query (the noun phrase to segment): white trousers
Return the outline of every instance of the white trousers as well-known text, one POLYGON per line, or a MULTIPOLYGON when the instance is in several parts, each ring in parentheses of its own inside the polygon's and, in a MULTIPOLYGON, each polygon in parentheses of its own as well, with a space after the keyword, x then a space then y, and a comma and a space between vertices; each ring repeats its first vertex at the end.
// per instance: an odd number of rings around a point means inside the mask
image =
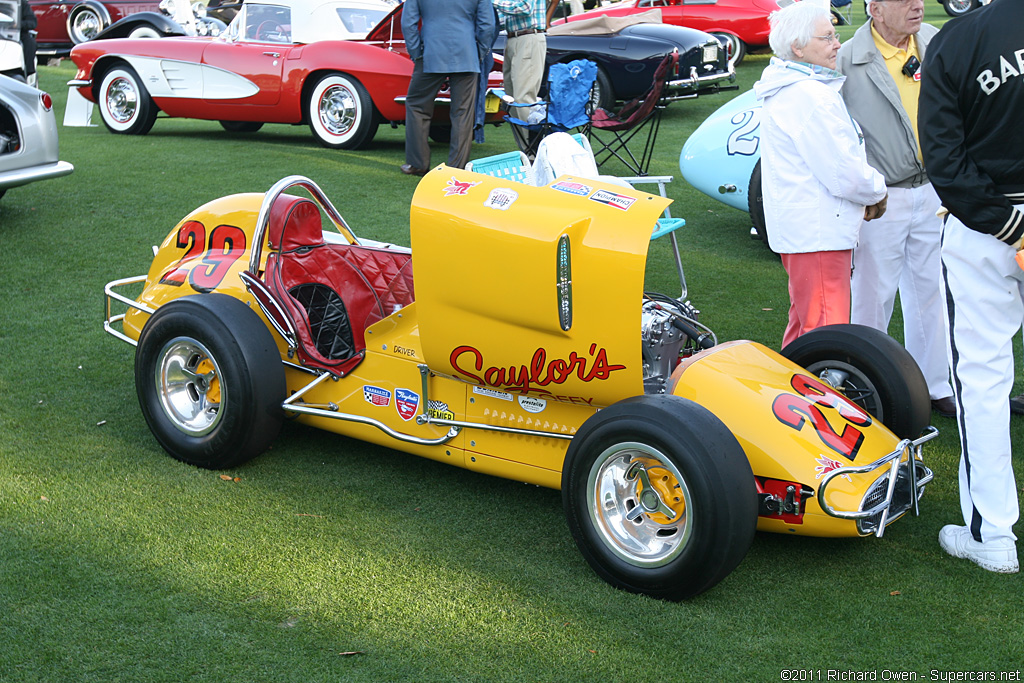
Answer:
POLYGON ((1014 380, 1014 364, 1011 343, 1024 317, 1024 272, 1016 265, 1014 249, 991 236, 971 230, 950 214, 944 224, 941 251, 942 273, 947 295, 945 310, 947 328, 950 332, 949 362, 952 374, 962 449, 959 473, 960 498, 963 518, 976 540, 987 541, 999 538, 1016 539, 1011 528, 1020 515, 1011 458, 1008 399, 1014 380))
POLYGON ((943 306, 939 257, 941 221, 936 215, 940 202, 931 183, 914 188, 889 188, 886 213, 881 218, 862 222, 858 244, 853 255, 854 268, 851 284, 851 323, 866 325, 887 333, 898 289, 904 321, 904 345, 922 370, 932 399, 941 399, 952 395, 946 358, 947 335, 943 326, 943 306))

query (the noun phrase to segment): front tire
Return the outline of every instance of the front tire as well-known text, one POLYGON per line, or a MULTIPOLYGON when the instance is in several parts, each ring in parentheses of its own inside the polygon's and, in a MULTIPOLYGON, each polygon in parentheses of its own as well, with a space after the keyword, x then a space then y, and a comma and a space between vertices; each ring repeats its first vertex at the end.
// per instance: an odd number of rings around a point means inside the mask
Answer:
POLYGON ((761 160, 758 159, 751 174, 748 189, 748 210, 756 237, 762 241, 767 247, 768 239, 763 202, 761 160))
POLYGON ((95 37, 98 33, 107 27, 106 22, 96 8, 86 5, 82 5, 72 10, 67 21, 68 34, 74 44, 80 44, 88 41, 95 37))
POLYGON ((334 149, 359 149, 373 140, 378 125, 372 101, 364 86, 356 79, 342 73, 331 73, 322 77, 311 90, 307 105, 310 130, 323 146, 334 149))
POLYGON ((273 336, 258 316, 242 302, 226 295, 214 293, 180 298, 159 308, 143 328, 136 351, 135 378, 138 399, 148 425, 161 446, 176 459, 202 468, 223 469, 248 461, 266 449, 278 433, 283 417, 281 405, 286 393, 284 370, 273 336))
POLYGON ((931 407, 927 384, 917 363, 904 347, 886 334, 868 326, 839 324, 817 328, 799 337, 782 350, 781 354, 832 386, 881 422, 900 438, 918 438, 929 423, 931 407))
POLYGON ((584 557, 599 576, 617 588, 662 599, 679 600, 697 595, 715 585, 739 564, 752 542, 757 522, 756 495, 752 470, 737 440, 719 419, 700 405, 678 396, 640 396, 618 402, 589 418, 570 443, 562 475, 563 506, 571 533, 584 557))
POLYGON ((116 66, 104 75, 97 98, 102 119, 108 130, 114 133, 133 135, 144 135, 150 131, 155 121, 158 109, 132 66, 123 63, 116 66))
POLYGON ((162 35, 157 29, 150 25, 144 24, 132 30, 127 37, 130 39, 157 39, 162 37, 162 35))

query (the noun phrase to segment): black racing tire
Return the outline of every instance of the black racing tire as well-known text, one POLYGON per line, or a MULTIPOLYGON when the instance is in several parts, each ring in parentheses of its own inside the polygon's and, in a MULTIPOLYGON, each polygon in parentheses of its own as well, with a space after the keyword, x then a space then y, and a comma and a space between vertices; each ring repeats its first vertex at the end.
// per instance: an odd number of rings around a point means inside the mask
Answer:
POLYGON ((838 324, 817 328, 799 337, 780 351, 782 355, 834 387, 881 422, 900 438, 918 438, 930 421, 931 407, 927 384, 917 363, 903 346, 883 332, 867 326, 850 324, 838 324))
POLYGON ((179 298, 160 307, 145 324, 136 349, 135 370, 136 389, 142 412, 155 438, 173 458, 206 469, 229 468, 248 461, 265 450, 277 435, 283 420, 282 403, 286 395, 285 376, 280 354, 269 329, 247 305, 227 295, 212 293, 179 298))
POLYGON ((602 108, 608 111, 613 111, 617 101, 617 96, 613 85, 611 79, 603 68, 598 64, 591 99, 591 105, 595 112, 598 108, 602 108))
POLYGON ((767 247, 768 239, 763 202, 761 160, 758 159, 751 174, 748 189, 748 210, 756 238, 761 240, 767 247))
POLYGON ((332 72, 321 77, 309 91, 306 106, 310 129, 321 145, 333 149, 359 149, 371 142, 376 133, 379 123, 372 100, 364 86, 354 77, 338 72, 332 72))
POLYGON ((947 15, 954 17, 960 16, 972 10, 977 9, 980 5, 980 0, 941 0, 942 4, 947 15))
POLYGON ((717 32, 710 33, 721 43, 726 51, 727 62, 734 67, 738 66, 743 60, 747 52, 746 44, 737 36, 731 33, 717 32))
POLYGON ((224 120, 218 122, 226 131, 234 133, 251 133, 259 131, 263 127, 264 123, 262 122, 244 121, 222 121, 224 120))
POLYGON ((103 77, 96 99, 103 122, 112 133, 131 135, 144 135, 150 131, 157 117, 158 109, 135 70, 129 64, 121 62, 108 71, 103 77))
POLYGON ((670 601, 693 597, 717 584, 739 564, 750 547, 757 524, 756 492, 752 470, 736 438, 718 418, 700 405, 677 396, 641 395, 613 404, 588 419, 570 443, 562 474, 562 500, 570 531, 583 556, 599 576, 616 588, 670 601))

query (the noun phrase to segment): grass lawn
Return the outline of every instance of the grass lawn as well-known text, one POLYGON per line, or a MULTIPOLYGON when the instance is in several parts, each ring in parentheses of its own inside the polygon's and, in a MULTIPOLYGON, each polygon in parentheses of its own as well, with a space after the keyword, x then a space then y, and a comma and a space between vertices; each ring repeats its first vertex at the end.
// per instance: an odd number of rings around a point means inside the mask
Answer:
MULTIPOLYGON (((138 409, 132 374, 133 349, 102 332, 102 287, 108 280, 146 272, 152 250, 183 215, 207 200, 233 192, 264 191, 283 176, 297 172, 318 181, 359 235, 408 244, 408 205, 417 180, 400 174, 404 130, 382 128, 372 148, 356 152, 327 151, 302 127, 268 126, 256 134, 228 135, 216 122, 160 119, 147 137, 113 136, 103 128, 61 128, 61 156, 77 167, 73 175, 12 190, 0 202, 0 645, 0 681, 507 681, 511 682, 783 680, 782 670, 801 669, 805 680, 854 680, 849 672, 873 673, 881 681, 906 672, 922 680, 950 680, 949 671, 1014 672, 1024 663, 1024 577, 992 574, 944 554, 935 539, 941 525, 959 520, 957 489, 958 440, 954 421, 934 416, 942 435, 925 450, 936 476, 922 502, 922 516, 898 521, 879 539, 812 539, 759 534, 743 564, 717 587, 689 602, 673 604, 616 591, 596 577, 576 550, 563 519, 559 492, 483 476, 289 423, 268 453, 227 473, 195 469, 168 458, 150 434, 138 409)), ((748 217, 694 191, 678 178, 670 189, 674 214, 688 219, 681 235, 691 297, 721 340, 748 338, 779 347, 788 303, 784 273, 776 257, 748 236, 748 217)), ((678 174, 677 155, 689 132, 735 92, 672 104, 663 125, 652 173, 678 174)), ((674 274, 667 249, 655 247, 648 270, 649 288, 672 292, 674 274)), ((40 84, 53 95, 61 117, 72 66, 42 67, 40 84)), ((513 149, 509 130, 491 128, 474 158, 513 149)), ((755 54, 739 67, 742 90, 757 80, 769 57, 755 54)), ((927 19, 938 24, 946 19, 940 4, 928 0, 927 19)), ((1019 443, 1024 422, 1014 417, 1013 436, 1019 443)))

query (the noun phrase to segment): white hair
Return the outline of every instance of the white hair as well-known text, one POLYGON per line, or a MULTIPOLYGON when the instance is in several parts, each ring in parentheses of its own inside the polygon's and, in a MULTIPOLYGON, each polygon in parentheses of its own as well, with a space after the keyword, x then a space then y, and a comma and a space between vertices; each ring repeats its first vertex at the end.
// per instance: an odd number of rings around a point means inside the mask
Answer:
POLYGON ((769 43, 776 57, 787 60, 796 60, 792 47, 803 49, 812 39, 818 19, 822 17, 831 20, 830 12, 822 6, 812 2, 796 2, 770 14, 770 26, 769 43))

